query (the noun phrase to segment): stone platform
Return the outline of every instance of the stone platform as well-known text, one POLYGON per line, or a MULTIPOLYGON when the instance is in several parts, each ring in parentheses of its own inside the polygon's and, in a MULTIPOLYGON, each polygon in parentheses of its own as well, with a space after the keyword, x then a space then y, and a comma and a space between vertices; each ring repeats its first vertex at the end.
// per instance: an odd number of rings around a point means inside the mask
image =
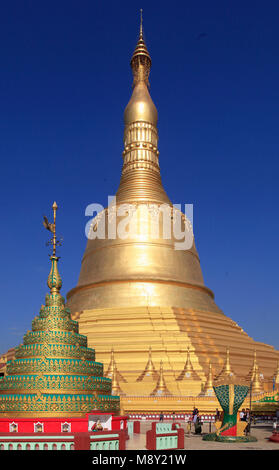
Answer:
MULTIPOLYGON (((269 439, 272 434, 272 423, 268 424, 262 424, 252 425, 251 430, 251 434, 257 438, 257 442, 228 443, 212 441, 203 441, 202 437, 210 432, 209 424, 204 424, 202 427, 202 434, 198 435, 192 434, 189 436, 186 430, 186 424, 182 421, 182 425, 185 430, 185 445, 184 443, 185 450, 279 450, 279 443, 269 441, 269 439)), ((127 441, 126 446, 127 450, 146 450, 145 446, 146 440, 146 431, 151 429, 151 422, 141 422, 141 434, 135 434, 127 441)), ((212 425, 211 433, 214 430, 212 425)))

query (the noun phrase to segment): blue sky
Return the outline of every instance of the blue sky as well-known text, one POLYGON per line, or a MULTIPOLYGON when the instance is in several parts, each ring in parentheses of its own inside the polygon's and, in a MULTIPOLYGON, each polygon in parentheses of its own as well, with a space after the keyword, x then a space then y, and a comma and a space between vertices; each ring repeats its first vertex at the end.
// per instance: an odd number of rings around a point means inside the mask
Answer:
POLYGON ((59 204, 58 231, 64 239, 60 264, 64 294, 76 285, 86 241, 84 231, 87 220, 84 214, 87 205, 96 201, 106 206, 107 196, 115 194, 119 182, 122 162, 123 112, 131 93, 132 77, 129 62, 137 40, 139 23, 139 9, 143 7, 145 39, 153 61, 150 79, 152 96, 159 113, 158 125, 161 174, 165 189, 173 203, 194 203, 194 232, 206 285, 214 291, 217 305, 253 338, 279 348, 278 281, 278 193, 279 43, 278 26, 279 6, 277 2, 237 1, 138 2, 58 1, 16 1, 2 2, 0 9, 0 72, 1 240, 1 312, 0 353, 20 343, 34 316, 38 313, 47 291, 46 281, 50 268, 46 243, 48 236, 42 225, 42 215, 51 216, 51 206, 54 200, 59 204))

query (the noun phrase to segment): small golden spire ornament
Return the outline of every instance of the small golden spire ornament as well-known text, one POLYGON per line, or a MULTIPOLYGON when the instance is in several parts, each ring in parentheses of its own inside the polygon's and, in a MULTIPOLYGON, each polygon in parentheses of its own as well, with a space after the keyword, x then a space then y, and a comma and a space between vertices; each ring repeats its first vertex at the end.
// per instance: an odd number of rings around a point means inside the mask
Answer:
POLYGON ((159 377, 155 388, 151 394, 151 396, 167 396, 171 395, 166 385, 163 372, 163 361, 161 361, 160 366, 160 368, 159 377))
POLYGON ((113 362, 112 367, 112 395, 124 395, 124 394, 119 384, 118 379, 118 373, 115 362, 113 362))
POLYGON ((257 360, 256 350, 254 350, 254 357, 252 367, 250 370, 249 374, 248 372, 248 377, 247 377, 250 382, 254 380, 256 371, 258 367, 257 360))
POLYGON ((205 395, 212 396, 214 395, 213 380, 212 365, 210 361, 209 366, 209 370, 207 380, 204 387, 202 394, 205 395))
POLYGON ((112 376, 113 367, 114 363, 114 350, 112 347, 111 351, 111 355, 110 362, 108 366, 108 368, 105 375, 107 377, 112 376))
POLYGON ((200 380, 200 378, 196 372, 194 370, 193 366, 191 362, 190 355, 190 349, 188 345, 187 349, 186 364, 185 362, 184 368, 177 378, 177 379, 175 380, 180 381, 184 379, 200 380))
POLYGON ((252 387, 252 393, 255 394, 259 394, 264 392, 261 377, 261 375, 259 371, 259 367, 257 362, 256 349, 254 352, 254 358, 252 368, 249 374, 248 375, 249 381, 250 379, 250 384, 252 387))
POLYGON ((215 381, 225 381, 233 382, 235 379, 235 375, 231 367, 230 360, 230 351, 228 347, 227 346, 226 353, 226 361, 223 368, 216 378, 215 381))
POLYGON ((114 355, 114 350, 112 347, 111 352, 111 357, 109 365, 107 371, 105 375, 107 377, 111 377, 113 376, 113 372, 114 370, 116 371, 117 379, 123 382, 127 382, 123 375, 120 373, 117 367, 114 355))
POLYGON ((150 378, 154 380, 158 379, 159 374, 158 373, 155 368, 154 364, 152 360, 152 350, 151 346, 149 347, 148 360, 144 370, 137 379, 137 382, 144 380, 146 378, 150 378))

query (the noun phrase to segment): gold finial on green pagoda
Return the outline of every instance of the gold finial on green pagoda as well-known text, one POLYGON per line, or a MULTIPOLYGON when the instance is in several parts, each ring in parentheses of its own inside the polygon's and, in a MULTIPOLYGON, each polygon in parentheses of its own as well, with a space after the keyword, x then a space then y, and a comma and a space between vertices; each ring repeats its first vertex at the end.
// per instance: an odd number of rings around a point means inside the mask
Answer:
POLYGON ((61 244, 61 240, 57 242, 56 229, 56 214, 58 207, 56 202, 54 201, 53 206, 52 204, 53 214, 53 223, 50 223, 45 215, 44 218, 43 224, 45 228, 51 232, 52 232, 53 236, 53 238, 47 243, 53 245, 53 249, 52 256, 56 256, 56 247, 61 244))
POLYGON ((48 277, 47 284, 50 289, 51 294, 58 294, 62 286, 62 281, 58 271, 58 267, 57 264, 59 259, 56 255, 56 251, 57 247, 61 245, 61 240, 57 240, 56 229, 56 214, 58 207, 55 201, 52 206, 53 212, 53 221, 54 222, 50 223, 45 215, 44 218, 43 224, 46 229, 50 231, 53 235, 47 245, 53 245, 52 254, 50 255, 50 259, 52 264, 50 273, 48 277))

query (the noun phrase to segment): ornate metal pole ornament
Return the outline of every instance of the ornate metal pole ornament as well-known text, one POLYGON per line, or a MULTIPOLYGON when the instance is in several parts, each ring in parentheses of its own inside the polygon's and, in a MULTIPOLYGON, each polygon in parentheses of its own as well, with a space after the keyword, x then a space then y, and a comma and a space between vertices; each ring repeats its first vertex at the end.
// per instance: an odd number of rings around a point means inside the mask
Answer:
POLYGON ((51 257, 56 256, 56 249, 57 247, 62 245, 62 243, 63 239, 57 240, 56 231, 56 214, 58 207, 57 202, 56 204, 55 200, 52 206, 53 212, 53 223, 49 222, 46 216, 44 216, 44 219, 43 224, 46 229, 53 233, 53 236, 49 242, 47 242, 47 246, 52 245, 53 245, 53 250, 52 255, 49 256, 51 257))
POLYGON ((53 236, 49 242, 47 242, 47 246, 52 245, 53 247, 52 254, 50 255, 50 259, 52 264, 50 273, 48 277, 47 284, 50 289, 51 294, 58 293, 62 286, 62 280, 59 274, 57 264, 59 259, 56 255, 56 251, 57 247, 62 245, 62 239, 57 240, 56 229, 56 214, 58 207, 55 201, 52 206, 53 212, 53 223, 49 222, 46 216, 44 218, 43 224, 46 229, 52 232, 53 236))

